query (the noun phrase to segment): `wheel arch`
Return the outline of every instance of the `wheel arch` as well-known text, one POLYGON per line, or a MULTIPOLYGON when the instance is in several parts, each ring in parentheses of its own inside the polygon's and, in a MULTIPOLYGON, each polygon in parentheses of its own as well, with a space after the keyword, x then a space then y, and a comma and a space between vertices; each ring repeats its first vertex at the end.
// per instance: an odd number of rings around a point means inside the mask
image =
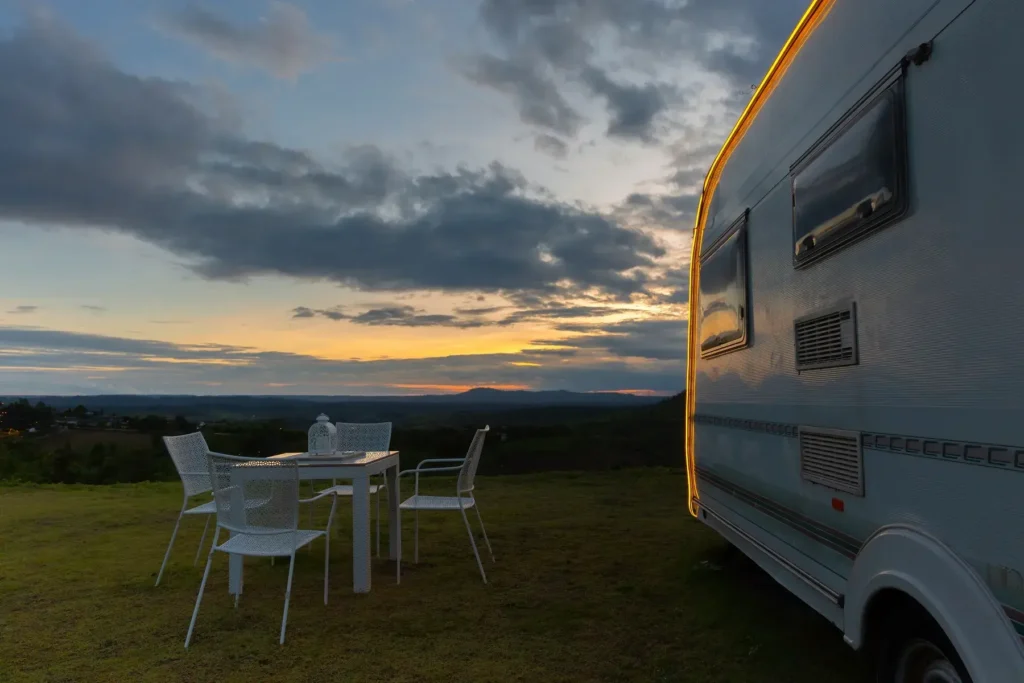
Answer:
POLYGON ((975 683, 998 683, 1009 680, 1024 680, 1024 647, 1000 605, 977 573, 949 547, 925 531, 908 525, 889 525, 878 530, 862 546, 848 579, 844 603, 844 638, 852 647, 860 649, 873 638, 872 629, 887 609, 898 608, 900 601, 911 600, 933 618, 953 645, 975 683))

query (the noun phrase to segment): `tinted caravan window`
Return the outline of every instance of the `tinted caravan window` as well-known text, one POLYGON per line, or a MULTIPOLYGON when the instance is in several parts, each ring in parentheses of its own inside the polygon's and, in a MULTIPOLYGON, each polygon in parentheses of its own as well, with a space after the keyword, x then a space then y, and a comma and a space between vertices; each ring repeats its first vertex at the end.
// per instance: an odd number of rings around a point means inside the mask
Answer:
POLYGON ((748 339, 747 247, 746 234, 746 216, 744 215, 701 257, 700 284, 700 354, 705 358, 745 347, 748 339))
POLYGON ((907 206, 906 175, 906 154, 902 78, 898 78, 872 97, 849 112, 835 130, 818 142, 792 170, 794 261, 796 265, 803 265, 824 256, 902 216, 907 206))

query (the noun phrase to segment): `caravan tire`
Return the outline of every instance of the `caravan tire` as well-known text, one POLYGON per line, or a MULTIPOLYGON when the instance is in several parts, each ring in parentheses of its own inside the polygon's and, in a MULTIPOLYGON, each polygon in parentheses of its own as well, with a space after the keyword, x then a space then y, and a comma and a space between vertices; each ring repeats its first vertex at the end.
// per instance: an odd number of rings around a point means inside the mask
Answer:
POLYGON ((955 649, 935 620, 922 609, 916 608, 901 614, 892 614, 893 620, 882 640, 877 659, 877 683, 973 683, 955 649))

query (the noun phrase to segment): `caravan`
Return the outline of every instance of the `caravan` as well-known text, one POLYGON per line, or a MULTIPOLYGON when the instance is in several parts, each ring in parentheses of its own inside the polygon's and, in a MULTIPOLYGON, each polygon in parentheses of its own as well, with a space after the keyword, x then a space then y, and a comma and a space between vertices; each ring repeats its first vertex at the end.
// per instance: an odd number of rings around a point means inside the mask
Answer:
POLYGON ((1024 280, 1024 92, 1020 87, 1024 53, 1017 51, 1024 23, 1024 1, 1015 0, 815 0, 756 91, 708 172, 698 210, 691 267, 686 450, 690 510, 836 626, 851 646, 871 652, 882 682, 1024 682, 1024 280))

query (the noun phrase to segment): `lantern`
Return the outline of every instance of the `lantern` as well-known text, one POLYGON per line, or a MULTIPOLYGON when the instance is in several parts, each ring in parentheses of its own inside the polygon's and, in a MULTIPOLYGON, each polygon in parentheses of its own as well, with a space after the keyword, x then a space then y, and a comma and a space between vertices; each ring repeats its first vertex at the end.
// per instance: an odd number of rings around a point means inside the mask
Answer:
POLYGON ((335 453, 337 446, 337 433, 335 425, 330 422, 330 418, 324 414, 320 414, 317 418, 315 423, 311 426, 308 432, 308 453, 312 455, 329 455, 335 453))

